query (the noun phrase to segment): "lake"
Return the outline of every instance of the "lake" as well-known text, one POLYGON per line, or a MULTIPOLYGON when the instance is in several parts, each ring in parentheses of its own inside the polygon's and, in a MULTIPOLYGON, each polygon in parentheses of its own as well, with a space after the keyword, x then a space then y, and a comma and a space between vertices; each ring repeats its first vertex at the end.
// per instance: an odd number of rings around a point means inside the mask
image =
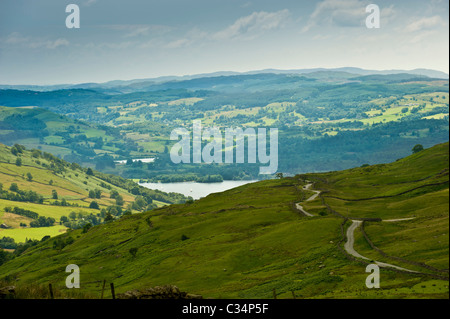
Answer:
POLYGON ((194 199, 198 199, 206 196, 212 193, 222 192, 230 189, 250 183, 256 182, 258 180, 249 180, 245 181, 226 181, 214 183, 183 182, 171 183, 139 183, 139 185, 143 186, 150 189, 155 189, 160 190, 164 192, 170 193, 171 192, 180 193, 186 196, 190 196, 194 199))
MULTIPOLYGON (((132 162, 142 161, 140 162, 144 163, 151 163, 155 161, 155 158, 142 158, 140 159, 132 159, 132 162)), ((117 160, 119 161, 114 161, 115 163, 120 164, 126 164, 127 162, 127 160, 117 160)))

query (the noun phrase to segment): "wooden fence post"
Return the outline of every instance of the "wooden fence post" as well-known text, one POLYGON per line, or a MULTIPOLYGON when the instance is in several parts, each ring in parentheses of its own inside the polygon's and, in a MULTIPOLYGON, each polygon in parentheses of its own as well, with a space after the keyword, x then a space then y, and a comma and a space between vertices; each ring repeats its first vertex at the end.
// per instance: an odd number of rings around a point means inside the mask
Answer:
POLYGON ((273 292, 273 298, 276 299, 277 299, 276 289, 274 287, 273 292))
POLYGON ((112 299, 115 299, 114 285, 111 281, 110 286, 112 295, 112 299))
POLYGON ((103 299, 104 292, 106 281, 107 280, 103 280, 103 284, 101 294, 101 299, 103 299))
POLYGON ((52 285, 53 284, 49 283, 49 289, 50 295, 50 299, 54 299, 53 290, 52 289, 52 285))

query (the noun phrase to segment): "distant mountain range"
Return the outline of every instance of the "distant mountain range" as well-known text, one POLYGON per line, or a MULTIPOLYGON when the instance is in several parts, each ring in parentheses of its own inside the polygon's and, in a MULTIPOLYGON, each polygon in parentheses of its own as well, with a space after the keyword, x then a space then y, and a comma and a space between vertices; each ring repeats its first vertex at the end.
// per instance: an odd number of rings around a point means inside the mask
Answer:
POLYGON ((328 77, 331 75, 335 77, 346 78, 371 75, 385 75, 408 74, 438 79, 449 79, 449 74, 440 71, 428 69, 398 70, 369 70, 353 67, 343 67, 339 68, 322 68, 300 69, 283 70, 277 69, 267 69, 244 72, 224 71, 191 75, 179 76, 165 76, 153 78, 126 80, 115 80, 102 83, 59 84, 55 85, 0 85, 0 89, 32 90, 35 91, 49 91, 65 89, 91 89, 103 91, 107 91, 112 94, 116 89, 118 93, 123 93, 123 87, 134 88, 130 91, 135 91, 135 88, 144 87, 150 85, 189 80, 203 78, 242 75, 271 74, 293 74, 318 77, 317 76, 321 74, 328 77))

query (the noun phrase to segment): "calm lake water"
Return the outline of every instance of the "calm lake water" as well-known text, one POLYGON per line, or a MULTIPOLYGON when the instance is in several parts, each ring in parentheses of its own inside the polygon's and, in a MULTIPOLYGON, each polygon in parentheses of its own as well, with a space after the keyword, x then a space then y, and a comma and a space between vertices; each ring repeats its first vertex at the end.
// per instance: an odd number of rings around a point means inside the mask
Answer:
POLYGON ((215 183, 205 183, 189 182, 167 183, 140 183, 140 185, 146 187, 150 189, 155 189, 163 191, 168 193, 173 192, 180 193, 186 196, 190 196, 194 199, 198 199, 206 196, 212 193, 222 192, 236 187, 244 185, 249 183, 256 182, 256 180, 251 180, 249 181, 226 181, 215 183))

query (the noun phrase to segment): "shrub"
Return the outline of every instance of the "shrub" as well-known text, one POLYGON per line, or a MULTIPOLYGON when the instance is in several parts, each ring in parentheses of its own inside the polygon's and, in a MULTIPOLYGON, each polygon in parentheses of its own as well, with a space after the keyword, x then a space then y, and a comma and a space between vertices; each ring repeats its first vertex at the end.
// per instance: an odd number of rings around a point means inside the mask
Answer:
POLYGON ((129 253, 131 254, 133 258, 137 256, 136 255, 138 250, 138 248, 134 247, 129 249, 129 253))
POLYGON ((100 209, 98 203, 96 201, 92 201, 89 206, 89 208, 96 209, 100 209))
POLYGON ((15 183, 13 183, 11 184, 9 189, 14 192, 18 192, 19 190, 18 185, 15 183))
POLYGON ((420 144, 418 144, 414 146, 412 150, 413 154, 417 153, 423 150, 424 149, 422 145, 420 144))
POLYGON ((88 223, 84 225, 83 228, 82 233, 87 233, 87 232, 92 226, 92 224, 90 223, 88 223))

